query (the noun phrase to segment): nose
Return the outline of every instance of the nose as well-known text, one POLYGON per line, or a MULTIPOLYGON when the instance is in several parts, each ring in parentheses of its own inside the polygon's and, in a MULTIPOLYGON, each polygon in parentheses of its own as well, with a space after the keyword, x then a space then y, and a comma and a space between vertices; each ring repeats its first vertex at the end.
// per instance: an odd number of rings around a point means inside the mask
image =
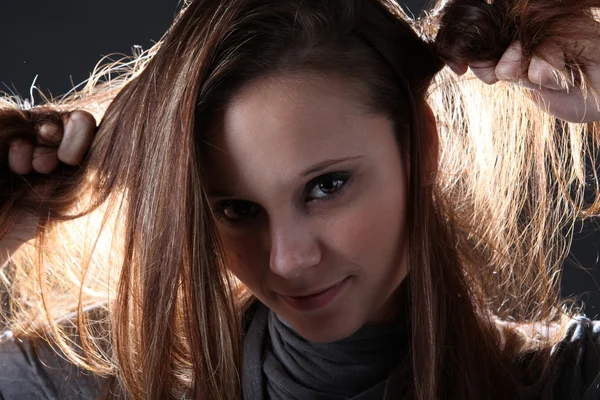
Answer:
POLYGON ((318 240, 307 221, 303 221, 302 218, 288 218, 271 224, 271 243, 270 268, 272 272, 286 279, 293 279, 299 277, 304 270, 319 264, 321 260, 321 251, 318 240))

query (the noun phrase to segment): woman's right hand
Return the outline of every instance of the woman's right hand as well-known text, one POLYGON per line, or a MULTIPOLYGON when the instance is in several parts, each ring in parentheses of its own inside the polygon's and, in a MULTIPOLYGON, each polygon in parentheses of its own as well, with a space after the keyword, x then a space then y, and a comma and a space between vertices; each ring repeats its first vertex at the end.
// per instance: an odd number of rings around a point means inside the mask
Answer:
MULTIPOLYGON (((36 143, 31 143, 21 139, 15 139, 9 144, 8 157, 8 166, 12 172, 21 175, 25 175, 35 172, 42 174, 48 174, 54 171, 61 162, 68 165, 77 166, 82 160, 94 137, 96 129, 96 121, 90 113, 80 110, 76 110, 61 116, 62 124, 41 123, 35 127, 36 133, 36 143)), ((25 242, 35 237, 39 219, 30 213, 23 211, 14 216, 14 222, 7 232, 0 240, 0 267, 4 264, 8 258, 12 254, 25 242)), ((41 197, 52 190, 48 183, 31 188, 41 197)))
POLYGON ((17 139, 13 140, 9 147, 8 161, 10 170, 18 174, 25 175, 34 171, 39 173, 46 174, 53 172, 60 162, 74 166, 80 163, 92 141, 96 127, 96 122, 93 116, 85 111, 77 110, 67 114, 62 118, 64 126, 58 126, 51 124, 42 124, 36 127, 37 133, 37 142, 33 144, 17 139))

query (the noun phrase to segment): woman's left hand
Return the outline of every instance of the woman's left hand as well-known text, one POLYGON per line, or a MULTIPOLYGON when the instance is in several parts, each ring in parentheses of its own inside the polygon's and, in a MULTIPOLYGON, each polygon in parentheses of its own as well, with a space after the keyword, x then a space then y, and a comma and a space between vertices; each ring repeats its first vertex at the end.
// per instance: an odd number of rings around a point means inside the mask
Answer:
MULTIPOLYGON (((508 81, 531 89, 534 93, 533 97, 539 107, 559 118, 569 122, 582 123, 600 121, 600 105, 593 93, 600 93, 600 64, 597 63, 583 67, 583 71, 587 78, 587 82, 589 86, 587 98, 584 98, 581 90, 565 79, 560 79, 559 74, 555 73, 550 63, 539 57, 533 57, 528 65, 523 65, 521 47, 518 42, 514 42, 505 52, 498 63, 482 62, 457 63, 449 62, 448 66, 457 74, 462 75, 470 68, 474 75, 484 82, 491 85, 499 81, 508 81)), ((548 52, 552 65, 561 68, 564 76, 568 76, 564 55, 562 50, 548 52)), ((595 54, 586 59, 600 60, 600 41, 594 40, 588 48, 594 49, 595 54)))

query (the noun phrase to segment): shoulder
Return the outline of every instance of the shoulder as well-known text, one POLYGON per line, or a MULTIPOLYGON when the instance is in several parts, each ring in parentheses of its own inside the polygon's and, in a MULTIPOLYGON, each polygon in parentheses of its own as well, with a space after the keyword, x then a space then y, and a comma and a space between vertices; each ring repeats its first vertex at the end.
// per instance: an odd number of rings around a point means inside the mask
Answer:
POLYGON ((82 370, 66 360, 62 355, 58 353, 45 341, 41 339, 21 339, 12 337, 10 330, 0 334, 0 388, 0 399, 8 400, 13 399, 23 400, 36 399, 96 399, 101 393, 101 388, 105 386, 105 380, 90 373, 82 370))
MULTIPOLYGON (((523 399, 560 400, 585 400, 600 399, 600 321, 593 321, 585 317, 579 316, 572 319, 560 330, 560 334, 550 349, 549 356, 546 360, 536 358, 541 364, 537 366, 540 370, 541 375, 536 384, 523 388, 523 399)), ((545 336, 541 334, 538 338, 545 336)))
POLYGON ((552 388, 556 399, 593 399, 600 398, 600 321, 593 321, 584 317, 576 317, 567 326, 566 334, 553 348, 551 353, 552 375, 552 388))

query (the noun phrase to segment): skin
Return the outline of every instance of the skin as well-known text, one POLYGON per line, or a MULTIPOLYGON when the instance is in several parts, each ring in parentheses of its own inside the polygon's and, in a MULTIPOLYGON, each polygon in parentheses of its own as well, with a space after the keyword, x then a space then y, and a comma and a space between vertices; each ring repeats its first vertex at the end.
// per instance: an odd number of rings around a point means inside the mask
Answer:
POLYGON ((63 126, 56 126, 48 124, 43 124, 37 127, 37 141, 34 145, 18 139, 10 142, 8 158, 9 166, 13 172, 24 175, 34 172, 48 174, 55 170, 60 162, 70 165, 76 165, 81 162, 94 137, 94 133, 96 129, 96 121, 90 113, 81 110, 77 110, 65 115, 63 119, 63 126))
POLYGON ((407 167, 395 138, 391 121, 385 116, 366 112, 359 104, 356 91, 342 78, 332 75, 263 78, 254 82, 232 100, 208 137, 206 174, 211 202, 219 221, 218 228, 232 272, 264 303, 307 339, 316 342, 330 342, 349 336, 365 324, 383 321, 393 315, 393 294, 407 274, 406 212, 407 208, 407 167), (300 311, 287 304, 280 295, 301 295, 329 287, 349 277, 342 292, 331 302, 318 310, 300 311), (308 174, 304 172, 327 161, 345 159, 308 174), (344 179, 323 175, 342 172, 344 179), (320 176, 328 194, 315 182, 320 176), (237 202, 224 208, 233 198, 251 203, 237 202))
MULTIPOLYGON (((476 60, 449 60, 448 65, 456 74, 463 75, 469 68, 475 76, 485 83, 491 85, 501 81, 514 83, 531 90, 533 94, 532 98, 541 109, 565 121, 576 123, 586 123, 600 120, 600 105, 597 98, 593 95, 586 96, 568 80, 558 79, 561 73, 570 76, 567 68, 563 51, 559 48, 545 47, 548 60, 535 56, 527 63, 523 63, 521 45, 517 40, 508 47, 501 58, 497 63, 488 61, 476 60)), ((599 46, 595 43, 574 43, 575 48, 582 48, 581 60, 575 60, 583 66, 583 70, 587 76, 591 93, 600 91, 600 66, 595 62, 590 62, 586 60, 598 60, 600 56, 599 46)))

